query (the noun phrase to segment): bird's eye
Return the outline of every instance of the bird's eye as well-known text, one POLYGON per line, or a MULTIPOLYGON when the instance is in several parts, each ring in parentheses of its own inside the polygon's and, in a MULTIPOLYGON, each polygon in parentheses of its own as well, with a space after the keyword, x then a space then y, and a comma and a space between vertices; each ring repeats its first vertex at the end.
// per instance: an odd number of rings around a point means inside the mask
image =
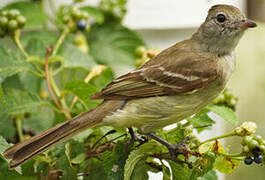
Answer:
POLYGON ((217 20, 219 23, 223 23, 226 19, 226 16, 223 14, 218 14, 217 16, 217 20))

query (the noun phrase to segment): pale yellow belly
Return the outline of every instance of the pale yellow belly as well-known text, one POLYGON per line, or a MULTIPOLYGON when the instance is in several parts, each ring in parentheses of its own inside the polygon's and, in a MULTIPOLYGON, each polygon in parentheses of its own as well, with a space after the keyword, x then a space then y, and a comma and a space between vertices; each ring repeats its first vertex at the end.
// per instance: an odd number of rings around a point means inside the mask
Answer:
POLYGON ((214 89, 209 90, 210 93, 205 89, 190 95, 185 95, 154 97, 134 100, 128 101, 124 108, 113 113, 113 115, 105 117, 103 120, 104 124, 109 125, 120 128, 121 127, 135 127, 139 128, 142 132, 150 132, 154 130, 177 122, 186 118, 199 111, 204 107, 208 105, 211 101, 215 99, 222 90, 224 88, 221 87, 214 89), (204 92, 207 91, 207 93, 204 92))

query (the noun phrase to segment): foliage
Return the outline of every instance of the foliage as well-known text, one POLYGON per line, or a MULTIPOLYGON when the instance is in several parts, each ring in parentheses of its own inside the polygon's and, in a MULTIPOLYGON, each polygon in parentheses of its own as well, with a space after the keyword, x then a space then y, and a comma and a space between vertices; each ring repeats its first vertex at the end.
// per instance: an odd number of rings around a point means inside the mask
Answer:
POLYGON ((176 162, 171 160, 167 149, 163 146, 152 140, 140 146, 136 144, 128 148, 125 147, 129 137, 124 130, 115 130, 111 127, 102 127, 86 130, 73 138, 51 149, 29 161, 14 170, 8 169, 8 161, 3 158, 3 151, 10 146, 83 112, 96 107, 101 101, 90 100, 90 96, 102 88, 114 79, 114 75, 125 69, 141 65, 157 54, 159 50, 146 48, 141 38, 135 32, 120 24, 126 12, 126 0, 102 0, 98 7, 83 6, 77 6, 81 0, 76 0, 70 5, 65 5, 55 9, 53 5, 53 1, 49 1, 51 6, 52 16, 47 14, 42 6, 45 0, 33 2, 29 1, 12 3, 2 9, 17 9, 27 20, 24 29, 20 28, 6 34, 5 38, 0 39, 0 162, 0 179, 72 179, 103 179, 148 180, 148 172, 163 172, 163 179, 186 180, 217 180, 216 170, 225 173, 233 173, 245 157, 254 157, 255 162, 260 162, 260 156, 265 153, 264 140, 258 136, 254 136, 255 126, 251 124, 244 124, 230 133, 201 142, 194 134, 194 130, 200 133, 210 128, 215 122, 210 113, 214 113, 235 126, 238 122, 234 112, 237 99, 232 93, 227 90, 210 105, 191 117, 184 122, 179 122, 176 128, 169 130, 157 130, 156 134, 173 144, 184 142, 190 152, 189 156, 178 155, 176 162), (233 136, 242 136, 242 152, 238 154, 231 154, 224 149, 218 139, 233 136), (76 23, 86 19, 85 28, 78 27, 76 23), (51 23, 54 27, 50 28, 51 23))

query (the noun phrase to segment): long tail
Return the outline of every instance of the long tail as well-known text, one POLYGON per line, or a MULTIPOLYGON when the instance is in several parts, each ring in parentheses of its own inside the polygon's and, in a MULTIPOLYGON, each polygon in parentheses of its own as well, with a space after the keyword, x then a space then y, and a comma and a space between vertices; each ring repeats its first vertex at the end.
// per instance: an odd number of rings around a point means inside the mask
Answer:
POLYGON ((47 150, 53 146, 71 137, 88 128, 91 128, 102 124, 102 119, 107 115, 108 115, 120 107, 120 102, 115 102, 113 103, 109 101, 105 101, 100 105, 96 108, 92 110, 82 114, 72 119, 60 124, 37 135, 25 141, 15 145, 7 149, 4 153, 4 157, 7 159, 11 159, 10 168, 13 168, 23 163, 29 159, 47 150))

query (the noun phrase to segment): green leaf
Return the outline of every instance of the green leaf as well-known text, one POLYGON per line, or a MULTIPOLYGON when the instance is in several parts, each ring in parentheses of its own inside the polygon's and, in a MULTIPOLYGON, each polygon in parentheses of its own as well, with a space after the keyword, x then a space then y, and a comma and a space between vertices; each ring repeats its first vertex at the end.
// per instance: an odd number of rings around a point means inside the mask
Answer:
POLYGON ((137 163, 141 160, 146 158, 147 157, 145 153, 142 150, 138 149, 137 150, 131 151, 130 155, 129 155, 124 168, 124 180, 130 180, 131 178, 131 176, 135 168, 137 163))
POLYGON ((163 180, 171 180, 170 176, 171 177, 170 169, 166 166, 163 164, 162 169, 163 167, 163 180))
POLYGON ((31 112, 37 107, 38 107, 48 103, 42 100, 35 94, 28 92, 15 89, 6 89, 6 94, 7 108, 5 108, 5 113, 8 114, 16 114, 20 113, 31 112))
POLYGON ((130 180, 148 180, 149 178, 148 173, 147 173, 149 169, 150 169, 148 165, 146 164, 144 159, 141 159, 135 166, 135 167, 132 174, 131 173, 131 177, 130 180))
POLYGON ((137 46, 143 45, 143 42, 136 33, 130 30, 119 24, 112 23, 112 24, 95 25, 91 27, 91 32, 87 34, 88 41, 90 48, 91 55, 95 58, 97 62, 110 65, 117 68, 117 63, 119 66, 124 65, 128 66, 133 67, 135 63, 135 50, 137 46))
POLYGON ((39 3, 29 2, 17 2, 10 4, 3 8, 8 9, 15 9, 19 10, 24 17, 26 17, 27 21, 25 28, 34 28, 44 24, 46 20, 46 16, 44 12, 42 10, 39 3))
POLYGON ((205 109, 204 109, 202 110, 194 116, 192 117, 187 118, 188 121, 192 124, 194 128, 196 128, 199 133, 213 125, 216 122, 212 120, 208 115, 209 110, 205 109))
POLYGON ((63 47, 64 52, 63 55, 64 58, 63 65, 66 68, 82 68, 86 70, 90 70, 92 67, 96 65, 96 64, 93 58, 89 55, 80 51, 77 47, 71 44, 67 43, 65 43, 63 47))
POLYGON ((7 116, 2 114, 1 116, 0 114, 0 133, 4 138, 8 139, 14 137, 15 133, 16 133, 16 130, 14 126, 13 125, 13 121, 11 117, 12 116, 7 116))
POLYGON ((216 174, 215 170, 212 170, 210 171, 202 177, 199 177, 198 180, 218 180, 217 174, 216 174))
POLYGON ((1 58, 0 65, 0 80, 4 80, 5 78, 16 74, 20 72, 27 71, 31 68, 31 66, 25 62, 24 58, 16 51, 9 49, 9 48, 7 49, 0 46, 0 60, 1 58))
POLYGON ((233 159, 226 157, 222 156, 218 156, 214 164, 214 168, 218 170, 219 172, 227 174, 232 173, 239 167, 241 161, 239 160, 233 159))
POLYGON ((100 24, 104 22, 104 13, 102 12, 103 11, 95 7, 90 6, 86 6, 81 8, 80 9, 84 11, 85 11, 96 20, 96 22, 100 24))
POLYGON ((28 117, 23 120, 23 128, 27 130, 30 130, 36 133, 39 133, 47 129, 52 127, 54 122, 55 114, 54 116, 54 111, 46 107, 40 107, 42 108, 38 108, 35 110, 33 109, 31 113, 29 115, 29 117, 28 117))
POLYGON ((0 103, 2 103, 5 108, 6 104, 6 101, 4 96, 3 87, 2 89, 2 85, 0 82, 0 103))
POLYGON ((36 30, 32 31, 23 33, 22 43, 25 48, 26 51, 32 56, 33 56, 40 58, 45 58, 46 48, 52 45, 54 45, 58 38, 58 34, 54 32, 42 30, 36 30))
POLYGON ((90 97, 98 91, 98 88, 88 83, 83 82, 85 81, 76 80, 67 83, 64 89, 65 92, 68 92, 73 94, 78 97, 78 99, 87 107, 85 108, 94 107, 101 101, 90 100, 90 97))
POLYGON ((71 163, 74 164, 79 164, 83 162, 87 157, 88 156, 84 153, 82 153, 80 154, 71 160, 71 163))
POLYGON ((227 107, 223 106, 212 105, 207 107, 210 111, 211 111, 215 113, 221 117, 225 120, 229 122, 234 125, 237 125, 238 124, 238 120, 234 111, 231 109, 227 107))
POLYGON ((188 169, 187 165, 182 164, 178 164, 178 163, 172 161, 168 161, 169 165, 170 163, 171 171, 172 169, 173 180, 188 180, 191 174, 191 172, 189 168, 188 169))

